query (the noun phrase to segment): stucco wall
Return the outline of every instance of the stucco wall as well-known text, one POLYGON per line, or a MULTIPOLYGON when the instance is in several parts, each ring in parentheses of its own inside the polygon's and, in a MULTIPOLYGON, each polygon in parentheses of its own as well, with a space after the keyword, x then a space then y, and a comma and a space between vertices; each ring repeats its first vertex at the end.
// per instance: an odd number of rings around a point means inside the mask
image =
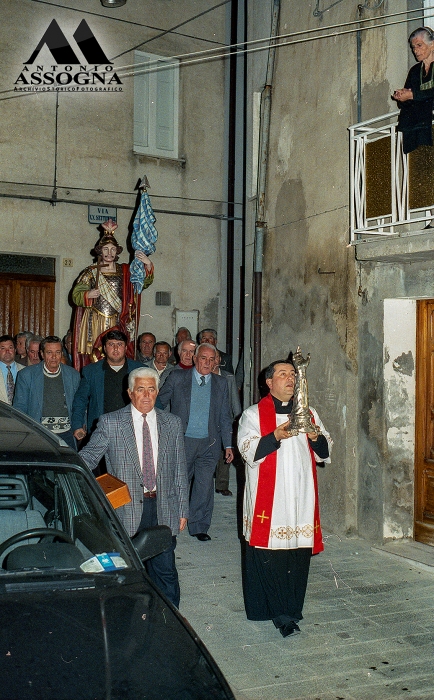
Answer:
POLYGON ((361 268, 362 305, 360 309, 359 344, 359 432, 358 441, 359 463, 359 509, 358 518, 360 534, 374 541, 412 536, 414 511, 414 481, 415 365, 416 324, 415 299, 434 298, 434 273, 430 262, 415 262, 407 264, 364 263, 361 268))
MULTIPOLYGON (((357 122, 357 76, 359 67, 361 79, 360 111, 362 120, 397 110, 390 93, 403 84, 408 70, 407 25, 384 21, 381 16, 408 10, 405 0, 385 1, 378 10, 365 9, 359 16, 357 3, 337 3, 320 17, 314 17, 315 2, 281 0, 279 34, 324 28, 322 33, 306 34, 304 41, 278 49, 272 89, 272 111, 267 176, 266 208, 267 230, 264 249, 262 366, 299 345, 312 356, 308 372, 310 402, 319 412, 335 442, 331 466, 319 473, 321 510, 326 529, 361 533, 374 541, 411 531, 411 455, 407 444, 403 454, 394 432, 396 420, 391 405, 392 378, 384 373, 384 299, 423 295, 428 267, 422 263, 395 267, 373 264, 367 279, 365 267, 356 262, 354 248, 348 248, 349 198, 348 127, 357 122), (354 21, 362 19, 359 65, 354 21)), ((251 75, 257 75, 263 58, 252 59, 251 75)), ((396 308, 388 308, 388 318, 392 326, 396 308)), ((263 3, 256 3, 258 18, 264 13, 263 3)), ((411 422, 408 414, 403 422, 410 430, 411 422)))
POLYGON ((385 507, 383 525, 383 539, 410 537, 413 532, 413 519, 415 436, 415 391, 416 325, 416 301, 412 299, 384 299, 384 373, 387 453, 389 458, 385 462, 384 478, 385 484, 385 507))
MULTIPOLYGON (((356 528, 357 495, 356 488, 357 463, 354 403, 357 366, 356 319, 356 281, 352 251, 346 248, 348 219, 347 156, 347 126, 354 119, 356 74, 347 67, 355 62, 355 39, 345 37, 339 40, 339 55, 346 56, 346 64, 338 59, 335 39, 314 41, 278 50, 273 85, 267 192, 267 230, 264 253, 262 365, 285 355, 299 344, 304 352, 312 353, 308 372, 310 403, 316 408, 335 442, 331 466, 319 474, 322 519, 326 527, 340 532, 356 528)), ((313 17, 311 4, 282 2, 279 33, 305 30, 318 24, 313 17)), ((341 8, 336 14, 343 19, 345 14, 341 8)))
MULTIPOLYGON (((136 201, 135 186, 145 172, 151 185, 149 192, 153 207, 168 213, 156 212, 159 237, 153 260, 156 269, 154 285, 143 293, 140 329, 152 331, 160 338, 172 341, 174 308, 200 310, 200 325, 217 327, 222 283, 220 251, 222 228, 219 218, 208 218, 223 213, 224 120, 224 61, 217 61, 180 69, 179 155, 186 159, 185 168, 178 162, 133 155, 133 79, 124 77, 122 92, 111 94, 58 94, 56 143, 56 95, 52 93, 16 97, 13 92, 2 94, 2 117, 0 124, 0 153, 2 164, 0 194, 12 195, 1 199, 0 251, 54 256, 57 260, 55 332, 64 333, 69 326, 71 314, 68 294, 78 273, 93 261, 89 253, 100 236, 96 226, 87 222, 87 202, 118 207, 118 240, 125 245, 136 201), (155 291, 171 291, 173 304, 169 307, 155 307, 155 291), (55 166, 58 197, 67 201, 54 205, 34 198, 52 196, 55 166), (64 257, 73 258, 73 268, 61 267, 64 257)), ((182 2, 129 0, 123 8, 107 10, 92 0, 82 0, 71 10, 24 0, 6 0, 2 4, 1 40, 2 46, 0 91, 13 90, 13 84, 53 17, 70 38, 84 17, 103 49, 114 62, 115 70, 133 62, 132 48, 144 42, 143 49, 166 56, 196 51, 225 42, 225 8, 220 8, 190 23, 176 33, 153 39, 159 32, 205 10, 194 0, 182 2)), ((36 63, 54 63, 46 46, 36 63)), ((126 247, 120 261, 129 261, 126 247)))

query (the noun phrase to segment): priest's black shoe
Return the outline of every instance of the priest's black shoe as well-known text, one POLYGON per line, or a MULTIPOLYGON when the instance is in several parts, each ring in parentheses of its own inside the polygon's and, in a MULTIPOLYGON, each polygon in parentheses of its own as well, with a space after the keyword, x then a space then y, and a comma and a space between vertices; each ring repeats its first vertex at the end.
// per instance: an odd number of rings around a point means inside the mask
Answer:
POLYGON ((301 631, 299 627, 296 622, 292 621, 280 627, 279 630, 283 637, 287 637, 291 635, 293 636, 299 634, 301 631))
POLYGON ((216 488, 216 493, 218 493, 224 496, 231 496, 233 495, 231 491, 228 489, 221 490, 217 489, 216 488))
POLYGON ((198 540, 203 542, 211 540, 211 537, 206 533, 199 533, 194 535, 198 540))

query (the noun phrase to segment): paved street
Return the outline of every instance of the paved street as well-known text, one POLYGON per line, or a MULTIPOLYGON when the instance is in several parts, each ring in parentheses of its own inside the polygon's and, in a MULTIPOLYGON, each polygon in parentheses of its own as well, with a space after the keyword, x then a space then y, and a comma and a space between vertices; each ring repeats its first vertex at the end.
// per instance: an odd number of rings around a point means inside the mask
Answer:
POLYGON ((434 549, 415 544, 395 544, 383 549, 376 549, 360 539, 326 535, 325 552, 313 558, 300 635, 283 639, 271 622, 250 622, 245 617, 241 587, 240 546, 237 535, 235 470, 231 469, 233 498, 216 495, 216 505, 210 533, 212 540, 203 544, 185 533, 180 536, 176 554, 181 583, 181 613, 189 620, 221 667, 238 700, 394 700, 404 698, 433 700, 434 694, 434 549))

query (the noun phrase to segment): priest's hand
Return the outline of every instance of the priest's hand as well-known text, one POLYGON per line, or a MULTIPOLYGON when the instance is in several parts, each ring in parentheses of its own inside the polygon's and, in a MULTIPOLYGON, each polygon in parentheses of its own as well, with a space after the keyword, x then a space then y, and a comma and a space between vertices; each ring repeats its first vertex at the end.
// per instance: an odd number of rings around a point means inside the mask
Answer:
POLYGON ((280 442, 282 439, 286 439, 290 437, 290 435, 288 431, 290 428, 290 422, 288 419, 288 421, 280 425, 275 429, 274 434, 276 440, 280 442))

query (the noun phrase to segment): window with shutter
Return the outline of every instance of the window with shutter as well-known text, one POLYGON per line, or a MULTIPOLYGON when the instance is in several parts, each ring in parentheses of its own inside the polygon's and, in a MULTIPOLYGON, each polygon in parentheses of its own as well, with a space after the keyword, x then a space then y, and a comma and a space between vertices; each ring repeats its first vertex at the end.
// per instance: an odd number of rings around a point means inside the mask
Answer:
POLYGON ((135 60, 136 70, 134 80, 134 153, 178 159, 178 111, 179 89, 179 62, 174 59, 170 59, 152 54, 135 51, 135 60))
POLYGON ((423 4, 424 8, 424 24, 429 26, 429 27, 433 28, 434 18, 434 0, 424 0, 423 4))

